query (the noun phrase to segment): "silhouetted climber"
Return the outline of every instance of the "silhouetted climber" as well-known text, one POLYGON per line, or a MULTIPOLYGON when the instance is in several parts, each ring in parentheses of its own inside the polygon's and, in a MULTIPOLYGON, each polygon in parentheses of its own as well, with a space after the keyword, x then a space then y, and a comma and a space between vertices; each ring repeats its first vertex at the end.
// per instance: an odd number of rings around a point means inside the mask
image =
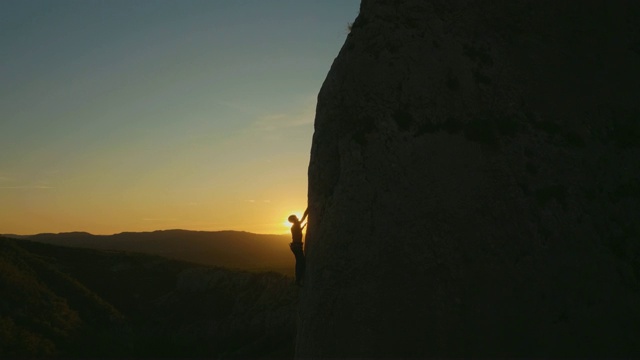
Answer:
POLYGON ((301 224, 306 218, 308 214, 308 208, 304 213, 303 217, 299 220, 296 215, 290 215, 287 220, 294 225, 291 226, 292 241, 290 244, 290 248, 294 255, 296 260, 295 271, 295 275, 296 279, 295 281, 298 286, 302 286, 302 282, 304 277, 305 265, 305 257, 303 249, 303 242, 302 240, 303 236, 302 231, 306 226, 306 222, 303 226, 301 224))

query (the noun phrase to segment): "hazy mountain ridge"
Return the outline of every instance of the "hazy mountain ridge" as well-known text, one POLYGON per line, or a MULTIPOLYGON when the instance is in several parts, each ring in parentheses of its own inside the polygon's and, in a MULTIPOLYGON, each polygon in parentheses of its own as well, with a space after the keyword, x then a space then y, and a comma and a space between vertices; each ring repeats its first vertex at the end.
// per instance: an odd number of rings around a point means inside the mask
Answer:
POLYGON ((292 274, 294 263, 294 259, 290 252, 288 245, 291 238, 287 235, 266 235, 235 231, 219 231, 215 232, 180 230, 162 230, 150 232, 125 232, 112 235, 94 235, 86 232, 48 233, 33 235, 14 235, 8 234, 3 236, 14 238, 23 239, 63 246, 90 248, 94 249, 139 252, 210 265, 261 271, 267 270, 280 272, 286 274, 292 274))
POLYGON ((276 273, 255 273, 200 266, 188 262, 171 260, 156 256, 111 251, 71 248, 20 240, 0 238, 0 286, 4 296, 0 303, 0 356, 9 356, 205 356, 209 357, 242 356, 267 356, 292 357, 297 291, 290 278, 276 273))

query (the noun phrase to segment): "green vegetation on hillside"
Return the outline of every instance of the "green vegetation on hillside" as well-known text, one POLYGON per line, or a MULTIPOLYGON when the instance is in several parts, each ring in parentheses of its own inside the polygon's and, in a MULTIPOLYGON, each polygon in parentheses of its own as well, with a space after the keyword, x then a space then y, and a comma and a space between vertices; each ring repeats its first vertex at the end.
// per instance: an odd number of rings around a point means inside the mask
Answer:
POLYGON ((68 248, 22 240, 0 238, 0 290, 3 295, 0 301, 0 357, 28 356, 135 357, 166 356, 177 357, 292 356, 297 292, 290 277, 274 273, 253 273, 201 266, 191 263, 171 260, 156 256, 110 251, 68 248))
POLYGON ((23 355, 40 356, 65 354, 69 355, 94 354, 118 355, 117 349, 126 349, 126 341, 122 335, 127 329, 121 313, 73 278, 59 271, 53 263, 47 259, 24 250, 14 241, 0 238, 0 287, 3 295, 0 304, 0 350, 3 355, 23 355))

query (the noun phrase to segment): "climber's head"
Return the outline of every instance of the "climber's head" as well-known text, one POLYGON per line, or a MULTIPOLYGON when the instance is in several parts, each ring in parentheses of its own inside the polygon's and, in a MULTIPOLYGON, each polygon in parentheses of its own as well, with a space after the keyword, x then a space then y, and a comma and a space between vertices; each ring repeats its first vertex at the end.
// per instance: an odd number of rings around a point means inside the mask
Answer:
POLYGON ((291 223, 298 223, 299 221, 296 215, 291 215, 288 217, 288 221, 291 223))

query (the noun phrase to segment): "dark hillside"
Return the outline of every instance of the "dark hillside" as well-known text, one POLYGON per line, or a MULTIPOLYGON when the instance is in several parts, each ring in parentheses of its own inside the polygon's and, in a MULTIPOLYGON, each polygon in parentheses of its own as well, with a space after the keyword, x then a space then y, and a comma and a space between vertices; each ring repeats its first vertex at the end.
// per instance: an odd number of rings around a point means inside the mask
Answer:
POLYGON ((122 314, 112 306, 76 280, 58 269, 54 262, 25 250, 12 240, 0 238, 0 292, 2 296, 0 303, 0 354, 5 356, 20 355, 40 356, 61 355, 119 355, 126 354, 131 345, 125 335, 130 331, 122 314))
POLYGON ((290 235, 266 235, 235 231, 219 231, 215 232, 179 230, 163 230, 151 232, 127 232, 111 235, 94 235, 84 232, 76 232, 55 234, 46 233, 29 236, 21 236, 19 238, 57 245, 107 250, 131 251, 150 254, 209 265, 255 271, 276 271, 290 275, 294 265, 293 257, 289 249, 290 235))
POLYGON ((290 278, 276 273, 252 273, 200 266, 190 263, 141 254, 62 247, 28 241, 0 238, 0 290, 6 295, 0 303, 0 356, 102 356, 131 357, 170 356, 175 357, 292 356, 295 327, 294 313, 297 299, 297 289, 292 286, 290 278))

